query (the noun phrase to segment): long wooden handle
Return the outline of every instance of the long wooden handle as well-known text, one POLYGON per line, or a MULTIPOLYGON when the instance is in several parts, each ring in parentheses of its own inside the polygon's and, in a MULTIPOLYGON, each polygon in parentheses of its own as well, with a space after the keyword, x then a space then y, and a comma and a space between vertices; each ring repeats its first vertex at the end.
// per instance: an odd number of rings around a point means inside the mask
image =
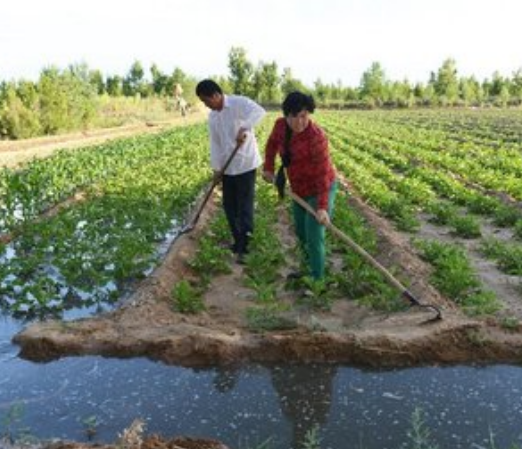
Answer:
MULTIPOLYGON (((405 298, 413 305, 429 309, 435 312, 436 316, 428 321, 436 321, 441 319, 442 315, 439 308, 430 304, 423 304, 399 281, 382 265, 376 260, 365 250, 348 236, 330 222, 328 222, 324 226, 337 237, 347 244, 385 277, 391 285, 398 289, 405 298)), ((292 199, 301 206, 317 220, 319 221, 317 213, 307 202, 290 190, 289 194, 292 199)))
POLYGON ((189 225, 182 231, 183 233, 192 230, 198 221, 200 216, 208 201, 214 189, 221 179, 226 170, 227 169, 237 153, 243 142, 243 141, 238 142, 233 150, 225 162, 219 173, 220 173, 220 177, 214 177, 207 191, 197 212, 194 216, 189 225))
MULTIPOLYGON (((389 282, 402 292, 408 289, 401 283, 383 266, 378 262, 364 249, 338 228, 330 222, 324 226, 336 236, 347 244, 387 278, 389 282)), ((318 220, 317 212, 305 201, 300 197, 291 191, 289 192, 289 196, 301 206, 317 220, 318 220)))

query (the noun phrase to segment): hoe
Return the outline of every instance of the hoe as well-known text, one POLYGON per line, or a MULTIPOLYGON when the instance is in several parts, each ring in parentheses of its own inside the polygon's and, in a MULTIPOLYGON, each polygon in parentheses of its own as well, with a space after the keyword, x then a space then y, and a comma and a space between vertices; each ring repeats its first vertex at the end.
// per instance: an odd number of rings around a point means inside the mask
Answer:
POLYGON ((213 191, 216 186, 220 182, 223 175, 237 153, 243 142, 243 141, 237 143, 235 147, 225 162, 225 163, 219 172, 217 176, 214 177, 211 183, 206 192, 201 204, 195 214, 191 221, 180 230, 179 235, 182 235, 191 232, 194 228, 199 220, 200 216, 206 205, 213 191))
MULTIPOLYGON (((434 317, 425 322, 434 322, 442 319, 441 310, 436 306, 429 304, 423 304, 400 282, 383 266, 377 261, 365 250, 340 230, 332 224, 329 223, 325 225, 328 230, 338 238, 347 244, 383 275, 391 285, 401 292, 402 296, 409 301, 410 307, 415 306, 421 308, 428 309, 435 313, 434 317)), ((289 189, 289 196, 309 213, 317 219, 317 215, 314 209, 309 204, 289 189)))

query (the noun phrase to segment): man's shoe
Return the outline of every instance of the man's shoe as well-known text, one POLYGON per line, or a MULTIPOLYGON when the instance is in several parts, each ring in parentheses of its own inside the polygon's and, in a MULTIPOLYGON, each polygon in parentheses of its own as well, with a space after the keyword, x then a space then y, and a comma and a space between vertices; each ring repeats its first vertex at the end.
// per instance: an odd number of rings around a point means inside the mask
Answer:
POLYGON ((246 265, 246 254, 244 253, 238 253, 237 255, 236 262, 241 265, 246 265))

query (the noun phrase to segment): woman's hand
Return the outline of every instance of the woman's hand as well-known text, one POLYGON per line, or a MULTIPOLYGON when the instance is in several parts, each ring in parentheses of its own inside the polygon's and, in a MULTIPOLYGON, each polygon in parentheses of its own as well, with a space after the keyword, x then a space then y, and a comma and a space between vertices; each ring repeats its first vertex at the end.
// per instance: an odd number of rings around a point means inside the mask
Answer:
POLYGON ((264 171, 262 175, 263 179, 267 182, 273 184, 275 180, 275 177, 273 173, 266 171, 264 171))
POLYGON ((329 224, 330 222, 330 218, 328 213, 327 210, 323 209, 319 209, 316 214, 317 216, 317 220, 320 224, 325 225, 329 224))

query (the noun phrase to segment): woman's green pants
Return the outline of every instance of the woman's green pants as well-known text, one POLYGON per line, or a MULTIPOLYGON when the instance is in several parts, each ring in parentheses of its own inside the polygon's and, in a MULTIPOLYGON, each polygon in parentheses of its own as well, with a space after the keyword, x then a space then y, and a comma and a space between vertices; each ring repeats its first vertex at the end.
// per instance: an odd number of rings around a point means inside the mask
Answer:
MULTIPOLYGON (((301 206, 293 200, 292 204, 294 221, 297 236, 300 244, 305 254, 310 270, 311 276, 316 280, 324 278, 326 253, 325 244, 325 226, 318 223, 316 219, 301 206)), ((337 181, 334 181, 330 189, 328 203, 328 212, 331 219, 333 215, 335 197, 337 190, 337 181)), ((311 196, 302 198, 315 210, 317 210, 317 196, 311 196)))

